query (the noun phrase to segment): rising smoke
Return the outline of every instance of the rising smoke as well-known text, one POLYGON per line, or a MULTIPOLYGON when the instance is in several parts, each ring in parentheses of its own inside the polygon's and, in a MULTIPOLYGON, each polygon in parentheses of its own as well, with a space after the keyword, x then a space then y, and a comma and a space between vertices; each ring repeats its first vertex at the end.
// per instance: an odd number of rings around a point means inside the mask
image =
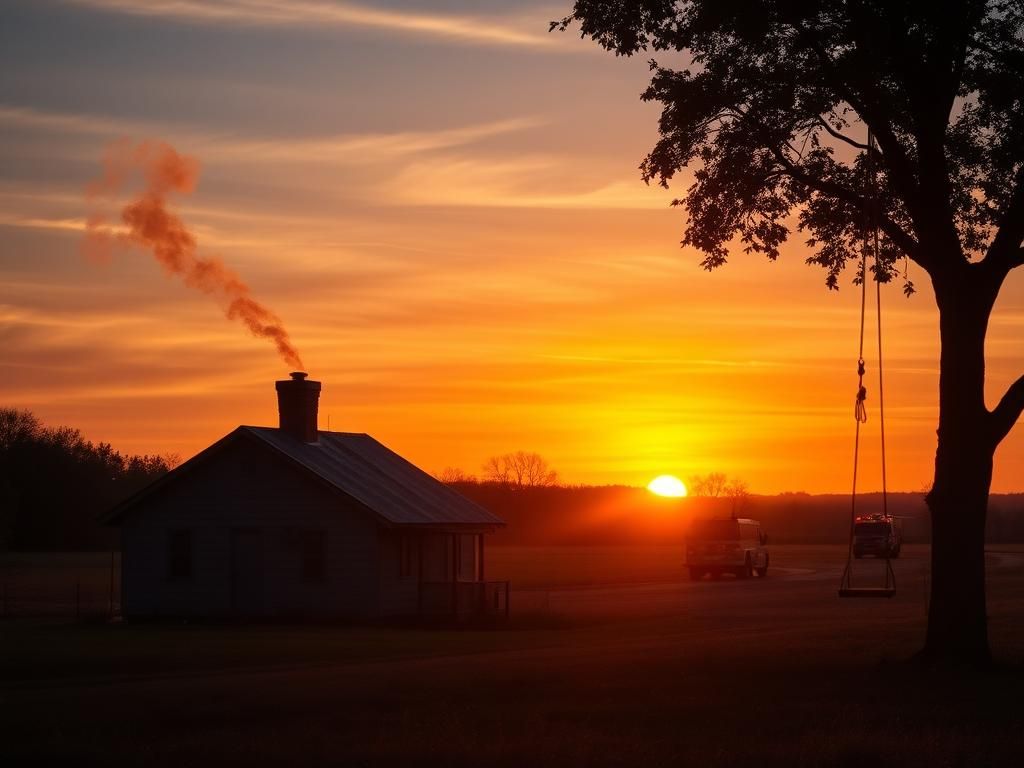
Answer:
POLYGON ((113 246, 120 243, 138 245, 150 250, 168 274, 181 277, 185 284, 218 299, 224 306, 228 319, 241 321, 256 336, 272 340, 285 363, 297 369, 303 369, 303 364, 279 317, 254 299, 249 288, 236 273, 215 257, 206 257, 198 255, 196 239, 180 218, 168 210, 167 203, 170 194, 190 194, 195 188, 199 172, 199 163, 193 158, 181 155, 166 142, 148 141, 135 144, 120 141, 104 153, 102 176, 87 188, 90 198, 115 196, 135 175, 141 175, 145 186, 139 197, 123 207, 120 218, 127 230, 117 235, 101 215, 87 219, 83 249, 91 258, 102 259, 108 256, 113 246))

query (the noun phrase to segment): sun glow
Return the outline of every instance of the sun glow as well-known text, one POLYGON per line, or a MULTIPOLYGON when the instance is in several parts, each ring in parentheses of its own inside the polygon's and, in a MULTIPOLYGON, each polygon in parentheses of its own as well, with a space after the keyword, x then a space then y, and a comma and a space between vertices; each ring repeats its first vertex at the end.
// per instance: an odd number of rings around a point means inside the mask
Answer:
POLYGON ((687 490, 683 482, 674 476, 670 475, 662 475, 651 480, 647 487, 648 490, 656 495, 668 497, 685 497, 687 494, 687 490))

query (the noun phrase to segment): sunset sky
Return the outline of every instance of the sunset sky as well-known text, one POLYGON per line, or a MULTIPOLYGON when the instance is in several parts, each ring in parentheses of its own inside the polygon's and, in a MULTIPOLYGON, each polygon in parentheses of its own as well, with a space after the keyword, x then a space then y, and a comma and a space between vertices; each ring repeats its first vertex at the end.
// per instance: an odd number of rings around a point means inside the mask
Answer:
MULTIPOLYGON (((547 33, 547 23, 567 13, 571 3, 446 0, 364 3, 270 0, 76 0, 48 2, 5 2, 0 46, 0 405, 31 409, 48 424, 69 424, 124 451, 191 455, 240 424, 276 424, 273 381, 289 372, 270 344, 225 318, 216 301, 165 275, 149 253, 133 248, 100 265, 82 256, 87 184, 99 174, 102 152, 116 138, 163 139, 202 164, 197 190, 170 203, 197 234, 201 253, 218 256, 246 279, 256 297, 282 317, 313 378, 323 381, 320 428, 369 433, 429 471, 455 466, 476 474, 488 456, 520 449, 539 452, 570 483, 645 485, 654 475, 723 472, 743 478, 756 493, 848 491, 851 472, 859 297, 846 275, 840 293, 829 292, 796 234, 779 264, 741 254, 713 274, 702 271, 698 252, 680 247, 683 213, 668 206, 687 180, 668 190, 644 187, 636 167, 656 138, 657 107, 638 100, 648 78, 646 61, 617 59, 574 34, 547 33)), ((897 285, 884 290, 890 488, 920 491, 931 478, 937 411, 938 320, 925 276, 911 267, 919 294, 904 300, 897 285)), ((1014 274, 1002 293, 989 334, 989 405, 1024 369, 1024 280, 1014 274)), ((1023 491, 1024 429, 1017 428, 997 454, 994 491, 1023 491)), ((871 354, 863 487, 878 488, 876 368, 871 354)))

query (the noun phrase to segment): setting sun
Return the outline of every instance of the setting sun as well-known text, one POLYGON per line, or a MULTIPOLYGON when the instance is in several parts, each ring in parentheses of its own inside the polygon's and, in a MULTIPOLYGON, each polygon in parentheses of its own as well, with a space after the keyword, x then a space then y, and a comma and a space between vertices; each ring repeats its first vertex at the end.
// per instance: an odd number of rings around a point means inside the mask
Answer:
POLYGON ((668 497, 685 497, 687 494, 687 490, 683 482, 676 477, 671 475, 662 475, 653 479, 647 486, 648 490, 657 495, 668 497))

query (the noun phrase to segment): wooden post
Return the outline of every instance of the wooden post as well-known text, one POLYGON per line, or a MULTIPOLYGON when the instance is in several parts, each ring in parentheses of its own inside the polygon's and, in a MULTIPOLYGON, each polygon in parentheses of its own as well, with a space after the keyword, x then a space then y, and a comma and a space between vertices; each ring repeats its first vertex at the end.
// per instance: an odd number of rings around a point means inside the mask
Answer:
POLYGON ((417 534, 417 557, 418 561, 417 566, 417 614, 422 616, 423 609, 423 534, 417 534))
POLYGON ((458 617, 458 584, 457 580, 458 572, 458 539, 457 534, 453 533, 451 537, 452 571, 451 569, 452 588, 452 610, 454 616, 458 617))
POLYGON ((80 586, 80 582, 76 581, 75 608, 75 615, 76 621, 80 621, 80 599, 81 593, 80 586))
POLYGON ((486 582, 484 572, 484 533, 476 534, 477 566, 480 595, 479 602, 479 608, 482 615, 486 613, 486 582))
POLYGON ((127 594, 127 586, 128 588, 126 569, 126 549, 124 545, 124 538, 122 535, 121 542, 121 548, 119 562, 120 583, 119 596, 119 611, 122 621, 126 620, 127 594))
POLYGON ((113 620, 114 612, 114 590, 115 568, 115 554, 113 549, 111 549, 110 558, 109 590, 108 601, 108 618, 113 620))

